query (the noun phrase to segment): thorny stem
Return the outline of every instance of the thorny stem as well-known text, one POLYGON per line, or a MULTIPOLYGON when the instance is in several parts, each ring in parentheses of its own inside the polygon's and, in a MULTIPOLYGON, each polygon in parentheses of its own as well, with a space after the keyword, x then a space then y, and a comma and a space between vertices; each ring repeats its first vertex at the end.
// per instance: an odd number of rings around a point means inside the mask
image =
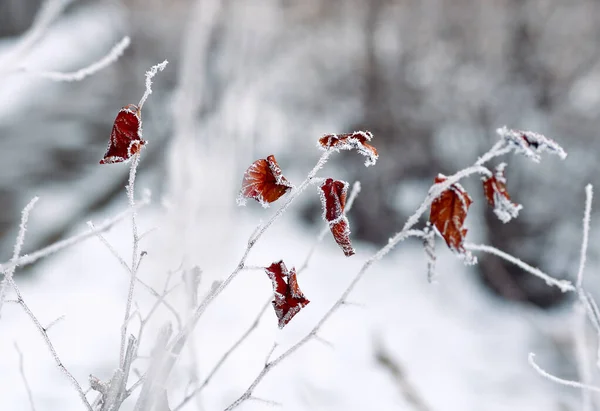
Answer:
POLYGON ((448 189, 451 185, 472 174, 482 174, 489 175, 490 171, 483 165, 490 160, 498 156, 508 153, 511 149, 504 146, 504 141, 497 143, 472 166, 456 173, 440 183, 434 184, 430 189, 425 199, 413 215, 409 217, 402 230, 393 236, 384 247, 367 260, 340 297, 326 313, 312 330, 304 337, 274 360, 266 364, 246 391, 235 401, 224 410, 227 411, 233 410, 251 397, 254 390, 271 369, 275 367, 314 337, 323 325, 339 307, 343 305, 349 295, 371 265, 385 256, 399 243, 412 236, 417 236, 421 237, 425 235, 421 230, 411 230, 415 226, 434 200, 444 191, 448 189))

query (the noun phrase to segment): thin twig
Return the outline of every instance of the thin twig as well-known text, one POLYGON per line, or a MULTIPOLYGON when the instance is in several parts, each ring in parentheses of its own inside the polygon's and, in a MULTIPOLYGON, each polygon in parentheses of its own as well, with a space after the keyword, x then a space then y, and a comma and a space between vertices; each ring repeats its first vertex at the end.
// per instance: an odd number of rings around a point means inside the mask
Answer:
POLYGON ((592 203, 593 197, 593 188, 591 184, 586 185, 586 199, 584 212, 583 225, 582 245, 581 246, 579 267, 577 276, 576 287, 578 292, 583 291, 583 273, 585 268, 587 251, 589 239, 589 234, 591 214, 592 203))
POLYGON ((130 282, 128 294, 123 323, 121 327, 120 364, 122 368, 124 365, 126 346, 127 334, 127 322, 129 318, 132 304, 134 291, 137 277, 137 272, 138 250, 139 241, 136 218, 134 192, 136 172, 139 161, 139 154, 135 154, 133 157, 130 168, 129 181, 127 188, 127 192, 130 208, 134 210, 131 214, 133 238, 133 245, 130 282))
POLYGON ((30 402, 31 411, 36 411, 35 405, 32 392, 25 373, 24 368, 24 363, 23 354, 19 347, 15 341, 14 346, 16 351, 17 351, 19 359, 19 371, 25 387, 28 396, 29 404, 30 402))
MULTIPOLYGON (((0 264, 0 271, 5 271, 17 267, 22 267, 34 263, 40 259, 47 257, 69 247, 79 243, 99 233, 105 232, 130 215, 133 210, 127 209, 114 217, 97 226, 96 230, 87 230, 82 233, 57 242, 30 254, 22 256, 15 261, 10 261, 0 264)), ((150 198, 144 198, 136 204, 136 211, 150 203, 150 198)))
POLYGON ((594 386, 583 384, 579 382, 560 378, 553 375, 543 369, 534 361, 535 353, 529 353, 528 360, 529 364, 542 376, 550 380, 559 384, 576 388, 584 389, 596 392, 600 392, 600 388, 594 386))
POLYGON ((146 72, 145 91, 143 95, 138 104, 138 109, 141 110, 147 99, 152 93, 152 80, 154 76, 159 72, 157 71, 163 71, 168 63, 168 61, 166 60, 154 66, 148 71, 146 72))
POLYGON ((25 302, 19 289, 15 282, 11 279, 10 283, 17 296, 19 303, 36 327, 44 340, 57 366, 70 381, 77 391, 81 399, 81 400, 89 411, 94 411, 89 403, 81 386, 75 378, 63 364, 54 347, 48 335, 46 330, 25 302))
MULTIPOLYGON (((24 239, 27 224, 30 213, 39 198, 36 196, 28 203, 22 211, 21 221, 17 237, 14 246, 11 262, 17 261, 20 255, 24 239)), ((5 299, 7 290, 9 284, 12 280, 14 274, 15 268, 16 267, 9 268, 4 271, 4 277, 2 283, 0 283, 0 313, 5 299)))
POLYGON ((468 243, 464 244, 465 249, 475 251, 481 251, 498 256, 530 273, 540 278, 545 281, 547 285, 558 287, 562 292, 575 291, 575 288, 571 282, 567 280, 558 280, 541 271, 540 269, 533 267, 519 259, 494 247, 486 245, 479 245, 468 243))
POLYGON ((35 71, 25 67, 21 67, 21 69, 28 73, 50 80, 60 82, 69 82, 80 81, 104 69, 114 63, 122 56, 124 52, 131 43, 130 37, 125 36, 103 57, 87 66, 76 71, 67 73, 54 71, 35 71))
POLYGON ((46 0, 41 6, 31 26, 24 35, 22 35, 16 45, 6 54, 4 58, 0 60, 0 77, 2 77, 7 73, 17 70, 21 62, 24 60, 34 47, 47 32, 52 23, 58 18, 63 11, 74 0, 46 0))

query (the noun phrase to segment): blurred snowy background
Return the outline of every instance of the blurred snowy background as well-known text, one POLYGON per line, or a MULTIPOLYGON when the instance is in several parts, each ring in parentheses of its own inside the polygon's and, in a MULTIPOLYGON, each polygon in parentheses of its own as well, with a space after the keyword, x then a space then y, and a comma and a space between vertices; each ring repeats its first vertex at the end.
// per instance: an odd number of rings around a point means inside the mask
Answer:
MULTIPOLYGON (((525 207, 518 219, 504 226, 484 204, 476 178, 465 185, 476 201, 468 221, 470 241, 492 244, 559 278, 574 278, 578 260, 585 183, 600 185, 597 166, 600 95, 600 4, 592 0, 298 0, 70 0, 41 38, 19 58, 19 65, 33 71, 73 71, 100 58, 126 34, 132 44, 115 64, 81 82, 55 83, 21 70, 4 70, 11 54, 33 22, 42 2, 38 0, 0 0, 0 260, 9 260, 22 208, 35 194, 41 197, 31 218, 24 251, 28 252, 85 229, 87 219, 99 222, 125 208, 126 165, 99 166, 116 113, 124 105, 137 102, 144 89, 144 71, 167 58, 171 64, 155 80, 154 93, 144 108, 144 136, 149 142, 142 155, 137 189, 150 188, 154 203, 140 213, 142 229, 158 228, 141 245, 149 252, 140 275, 159 287, 167 271, 181 266, 203 268, 201 292, 235 268, 255 224, 272 213, 255 204, 239 210, 234 202, 244 169, 255 159, 274 153, 288 178, 297 184, 317 160, 316 139, 325 133, 369 129, 381 154, 377 167, 365 169, 355 153, 343 153, 328 164, 324 174, 362 183, 363 189, 349 218, 358 254, 347 260, 328 237, 300 282, 311 304, 281 332, 270 310, 255 333, 227 363, 198 400, 184 409, 221 410, 241 394, 254 377, 273 341, 291 345, 318 320, 366 259, 395 232, 418 205, 438 172, 449 174, 470 164, 496 141, 494 130, 501 125, 538 131, 558 141, 570 154, 565 162, 547 157, 539 166, 519 157, 508 158, 509 191, 525 207)), ((562 388, 540 378, 527 364, 527 353, 535 350, 541 363, 565 378, 577 378, 570 303, 564 294, 495 257, 481 256, 479 266, 465 268, 439 243, 439 285, 427 284, 423 251, 417 242, 406 244, 371 270, 352 298, 363 306, 338 311, 323 332, 333 349, 312 341, 259 385, 257 396, 282 403, 285 410, 397 410, 436 411, 581 410, 579 390, 562 388)), ((85 387, 90 373, 106 380, 117 365, 120 323, 127 293, 127 276, 98 239, 91 239, 52 258, 17 271, 17 280, 44 322, 66 315, 50 332, 64 361, 85 387)), ((27 410, 27 395, 20 380, 14 340, 20 345, 38 410, 82 410, 74 391, 53 364, 39 336, 17 307, 7 306, 0 322, 0 410, 27 410)), ((204 376, 224 351, 252 322, 271 286, 261 272, 246 272, 207 313, 197 328, 197 373, 204 376)), ((262 241, 249 263, 262 266, 283 258, 289 266, 300 265, 323 224, 317 194, 310 189, 262 241)), ((193 362, 182 361, 169 389, 173 408, 181 399, 193 362)), ((596 296, 599 233, 593 226, 586 281, 596 296)), ((130 227, 126 221, 106 235, 125 256, 130 256, 130 227)), ((243 409, 267 409, 265 404, 248 402, 243 409)), ((140 305, 153 301, 140 290, 140 305)))

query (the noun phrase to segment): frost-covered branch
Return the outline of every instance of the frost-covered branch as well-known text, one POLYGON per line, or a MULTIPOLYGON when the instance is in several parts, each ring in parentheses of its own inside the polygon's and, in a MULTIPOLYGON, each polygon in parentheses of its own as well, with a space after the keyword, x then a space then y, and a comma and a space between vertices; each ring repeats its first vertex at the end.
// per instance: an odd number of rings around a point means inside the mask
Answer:
POLYGON ((130 37, 125 36, 103 57, 87 66, 73 72, 43 71, 36 71, 27 67, 22 67, 22 70, 28 73, 39 77, 58 82, 71 82, 80 81, 106 68, 115 62, 120 58, 131 43, 130 37))
POLYGON ((17 43, 0 62, 0 77, 17 69, 21 63, 46 33, 51 25, 62 13, 67 6, 75 0, 46 0, 41 6, 30 28, 21 37, 17 43))
POLYGON ((519 259, 494 247, 486 245, 480 245, 467 243, 464 245, 465 249, 473 251, 480 251, 495 255, 521 268, 527 272, 545 281, 547 285, 558 287, 562 292, 575 291, 576 289, 570 281, 566 280, 558 280, 541 271, 540 269, 533 267, 519 259))
MULTIPOLYGON (((20 255, 24 239, 27 224, 30 213, 39 198, 35 196, 26 206, 23 210, 18 233, 13 250, 13 255, 11 261, 13 263, 17 261, 20 255)), ((12 278, 15 270, 15 265, 4 270, 3 275, 3 280, 0 284, 0 312, 1 312, 9 284, 12 282, 12 278)))
POLYGON ((142 257, 138 255, 139 239, 136 216, 134 192, 135 192, 135 180, 137 168, 139 161, 139 154, 135 154, 131 162, 129 178, 129 182, 127 188, 127 193, 130 207, 132 211, 131 215, 133 244, 130 282, 123 323, 121 327, 121 338, 120 361, 121 367, 124 367, 126 341, 127 337, 127 325, 130 314, 133 301, 133 296, 137 277, 138 267, 138 261, 142 257))
POLYGON ((529 353, 528 360, 529 364, 533 367, 535 371, 545 378, 556 383, 567 386, 584 389, 596 392, 600 392, 600 388, 593 386, 584 384, 577 381, 568 380, 557 377, 553 375, 546 371, 537 364, 534 359, 536 355, 533 353, 529 353))
MULTIPOLYGON (((89 411, 94 411, 88 401, 84 392, 79 383, 63 364, 54 347, 47 332, 47 328, 44 327, 36 316, 31 310, 25 301, 19 288, 15 282, 11 274, 7 275, 7 271, 5 271, 5 278, 6 284, 12 288, 17 298, 17 302, 29 317, 42 337, 56 364, 63 374, 67 377, 78 393, 83 403, 89 411)), ((13 259, 17 259, 23 243, 30 211, 37 200, 37 196, 23 209, 21 222, 13 254, 13 259)), ((7 269, 8 270, 14 270, 14 266, 7 269)))
POLYGON ((143 95, 138 104, 138 109, 141 110, 147 99, 152 93, 152 80, 154 76, 159 72, 157 71, 163 71, 169 62, 166 60, 163 62, 151 67, 151 69, 146 72, 145 91, 143 95))
MULTIPOLYGON (((47 257, 79 243, 100 233, 106 232, 118 223, 129 216, 132 211, 131 209, 127 209, 114 217, 97 226, 96 228, 54 243, 30 254, 22 256, 15 261, 10 261, 0 264, 0 271, 5 271, 17 267, 21 267, 32 264, 41 259, 47 257)), ((137 203, 135 209, 138 210, 150 203, 150 198, 146 197, 137 203)))

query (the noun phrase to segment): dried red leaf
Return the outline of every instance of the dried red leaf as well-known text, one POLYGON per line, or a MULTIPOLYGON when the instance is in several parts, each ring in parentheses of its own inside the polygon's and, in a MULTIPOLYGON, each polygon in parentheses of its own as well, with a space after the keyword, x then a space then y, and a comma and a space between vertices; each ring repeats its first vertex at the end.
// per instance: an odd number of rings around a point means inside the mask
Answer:
MULTIPOLYGON (((468 255, 463 245, 467 231, 464 225, 468 210, 473 201, 460 184, 455 183, 441 193, 431 204, 430 221, 445 240, 449 248, 460 254, 468 255)), ((435 179, 435 184, 444 182, 447 178, 442 175, 438 175, 435 179)))
POLYGON ((282 328, 289 323, 294 316, 304 307, 309 304, 309 300, 305 298, 298 285, 295 267, 288 271, 283 261, 274 262, 271 266, 265 268, 266 273, 272 281, 274 296, 272 304, 279 321, 279 328, 282 328))
POLYGON ((357 131, 357 132, 342 134, 332 134, 326 135, 319 139, 319 146, 325 149, 344 150, 349 150, 356 149, 361 154, 367 157, 365 164, 367 166, 374 165, 378 158, 378 153, 375 147, 374 147, 368 143, 374 136, 368 131, 357 131))
POLYGON ((133 104, 129 104, 121 109, 116 118, 112 129, 108 148, 100 164, 106 164, 123 162, 128 160, 135 154, 139 152, 146 143, 142 138, 142 126, 141 113, 138 107, 133 104))
POLYGON ((348 257, 356 253, 351 244, 349 236, 350 235, 349 224, 344 212, 348 188, 348 182, 334 180, 329 178, 320 186, 320 190, 323 210, 323 217, 328 223, 335 240, 342 249, 345 255, 348 257))
POLYGON ((512 202, 506 187, 506 180, 504 172, 506 164, 502 163, 496 167, 496 173, 490 177, 483 177, 483 182, 484 194, 489 204, 494 207, 494 211, 498 218, 505 223, 518 216, 518 213, 522 206, 512 202))
POLYGON ((278 199, 294 186, 283 176, 280 168, 274 156, 270 155, 265 159, 260 159, 254 162, 246 171, 244 175, 238 203, 245 204, 245 198, 253 198, 259 202, 265 207, 270 203, 278 199))

